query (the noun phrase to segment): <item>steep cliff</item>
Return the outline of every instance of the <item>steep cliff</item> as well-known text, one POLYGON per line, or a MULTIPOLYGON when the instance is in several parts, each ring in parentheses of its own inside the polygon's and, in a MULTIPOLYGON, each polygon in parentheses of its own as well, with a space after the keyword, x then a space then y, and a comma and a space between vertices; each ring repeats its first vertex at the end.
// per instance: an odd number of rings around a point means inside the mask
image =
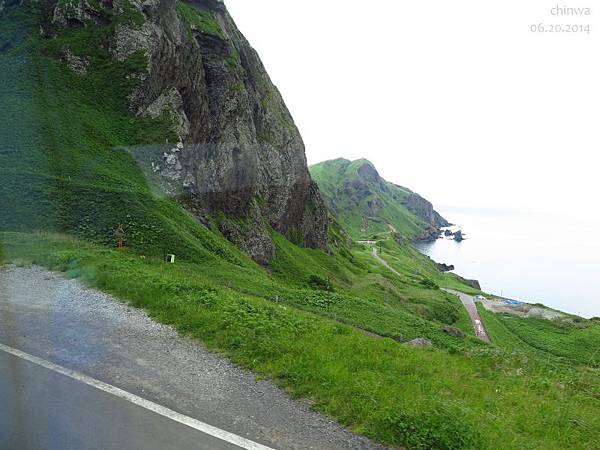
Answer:
POLYGON ((345 159, 338 159, 311 166, 310 171, 318 184, 329 207, 334 211, 341 223, 349 229, 355 237, 367 237, 373 234, 384 232, 394 232, 410 239, 421 239, 436 235, 439 228, 450 225, 441 215, 434 210, 431 203, 412 191, 384 180, 373 165, 367 160, 350 161, 345 159))
POLYGON ((437 228, 446 227, 450 226, 449 222, 441 216, 438 212, 434 210, 432 203, 422 197, 419 194, 413 193, 404 199, 404 205, 413 213, 427 223, 437 228))
POLYGON ((39 16, 40 48, 51 48, 55 58, 83 84, 88 83, 87 100, 101 107, 116 93, 123 96, 132 122, 151 124, 122 146, 133 157, 150 182, 164 195, 174 198, 204 224, 218 226, 223 233, 261 263, 268 263, 274 254, 269 229, 277 230, 299 244, 322 249, 327 247, 328 219, 318 188, 309 176, 302 138, 278 91, 272 83, 257 54, 239 31, 221 0, 198 0, 187 2, 171 0, 60 0, 43 4, 32 2, 39 16), (115 66, 113 89, 99 81, 106 77, 106 68, 115 66))

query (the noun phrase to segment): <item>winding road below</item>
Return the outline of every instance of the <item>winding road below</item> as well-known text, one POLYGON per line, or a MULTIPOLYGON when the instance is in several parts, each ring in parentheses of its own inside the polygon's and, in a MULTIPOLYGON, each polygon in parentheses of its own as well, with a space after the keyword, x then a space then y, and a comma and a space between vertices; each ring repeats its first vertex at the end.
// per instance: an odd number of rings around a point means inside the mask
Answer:
MULTIPOLYGON (((442 288, 442 290, 457 296, 463 304, 470 318, 477 337, 486 342, 491 342, 483 324, 482 320, 476 306, 474 297, 464 293, 455 290, 442 288)), ((400 276, 400 273, 390 266, 388 262, 379 255, 376 247, 373 247, 372 252, 374 257, 384 266, 395 274, 400 276)))
POLYGON ((478 311, 476 307, 475 300, 473 296, 455 290, 442 288, 443 291, 456 295, 460 299, 468 313, 470 317, 477 337, 486 342, 491 342, 483 324, 483 322, 478 311))

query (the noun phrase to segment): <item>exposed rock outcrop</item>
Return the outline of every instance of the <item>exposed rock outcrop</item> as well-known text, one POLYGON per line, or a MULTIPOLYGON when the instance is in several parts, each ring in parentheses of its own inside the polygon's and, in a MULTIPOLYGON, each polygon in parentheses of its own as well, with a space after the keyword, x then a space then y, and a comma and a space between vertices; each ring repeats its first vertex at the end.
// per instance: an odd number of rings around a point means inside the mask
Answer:
POLYGON ((437 263, 438 270, 441 272, 449 272, 455 270, 455 266, 454 265, 450 265, 443 263, 437 263))
POLYGON ((480 290, 481 290, 481 286, 478 280, 474 280, 462 278, 463 277, 458 276, 459 281, 475 289, 480 290))
POLYGON ((418 236, 417 236, 415 240, 421 242, 432 242, 436 240, 437 240, 440 235, 441 234, 439 229, 432 226, 431 226, 425 230, 418 236))
POLYGON ((63 58, 66 63, 71 70, 79 75, 83 75, 87 74, 90 63, 88 60, 79 57, 73 54, 69 48, 65 47, 63 50, 63 58))
POLYGON ((439 213, 435 211, 432 204, 418 194, 413 193, 406 198, 404 202, 407 208, 417 216, 429 224, 436 228, 447 227, 451 225, 447 220, 442 217, 439 213))
POLYGON ((465 333, 461 330, 458 328, 452 326, 446 325, 443 327, 443 331, 447 334, 454 337, 463 338, 465 337, 465 333))
POLYGON ((431 340, 426 338, 417 338, 407 342, 407 345, 414 347, 431 347, 433 344, 431 340))
POLYGON ((381 179, 379 174, 373 165, 365 161, 357 170, 358 175, 364 180, 368 182, 380 182, 381 179))
MULTIPOLYGON (((236 218, 221 227, 224 234, 251 254, 258 262, 267 263, 274 253, 269 233, 269 227, 307 246, 327 249, 328 217, 318 189, 308 173, 303 141, 279 92, 272 83, 257 54, 240 32, 221 0, 196 0, 177 3, 173 0, 122 0, 91 2, 87 0, 69 0, 57 3, 53 9, 51 23, 56 34, 61 28, 73 26, 104 26, 110 22, 115 31, 107 44, 114 58, 122 62, 136 55, 146 55, 147 65, 131 76, 140 81, 129 97, 130 109, 135 114, 152 118, 166 117, 173 122, 173 131, 180 142, 178 146, 171 145, 151 162, 153 174, 167 178, 160 186, 169 186, 167 194, 174 195, 200 220, 224 214, 236 218)), ((73 69, 83 74, 87 67, 73 55, 67 55, 73 69)))

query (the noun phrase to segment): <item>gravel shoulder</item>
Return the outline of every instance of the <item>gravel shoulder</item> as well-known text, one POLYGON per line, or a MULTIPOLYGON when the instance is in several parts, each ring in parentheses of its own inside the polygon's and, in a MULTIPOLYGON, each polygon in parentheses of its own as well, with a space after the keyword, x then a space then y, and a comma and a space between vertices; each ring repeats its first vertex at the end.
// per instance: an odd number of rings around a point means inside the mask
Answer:
POLYGON ((86 287, 77 280, 66 280, 60 274, 52 273, 38 267, 24 268, 10 266, 0 269, 0 342, 4 344, 100 380, 199 420, 278 449, 382 449, 378 444, 352 433, 335 422, 311 410, 307 403, 293 399, 269 381, 259 380, 251 373, 240 369, 223 356, 210 352, 198 342, 178 335, 172 328, 155 322, 144 311, 130 307, 110 296, 86 287))

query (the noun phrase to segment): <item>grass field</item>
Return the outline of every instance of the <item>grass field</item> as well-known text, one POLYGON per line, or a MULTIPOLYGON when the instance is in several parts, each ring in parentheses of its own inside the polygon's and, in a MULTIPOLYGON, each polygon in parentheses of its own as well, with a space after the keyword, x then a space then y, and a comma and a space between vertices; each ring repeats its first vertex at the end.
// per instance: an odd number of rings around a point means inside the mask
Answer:
POLYGON ((536 318, 523 318, 508 314, 493 314, 478 304, 479 310, 491 337, 497 344, 507 351, 538 355, 547 359, 596 367, 600 367, 600 322, 596 320, 585 320, 575 316, 562 319, 547 320, 536 318))

